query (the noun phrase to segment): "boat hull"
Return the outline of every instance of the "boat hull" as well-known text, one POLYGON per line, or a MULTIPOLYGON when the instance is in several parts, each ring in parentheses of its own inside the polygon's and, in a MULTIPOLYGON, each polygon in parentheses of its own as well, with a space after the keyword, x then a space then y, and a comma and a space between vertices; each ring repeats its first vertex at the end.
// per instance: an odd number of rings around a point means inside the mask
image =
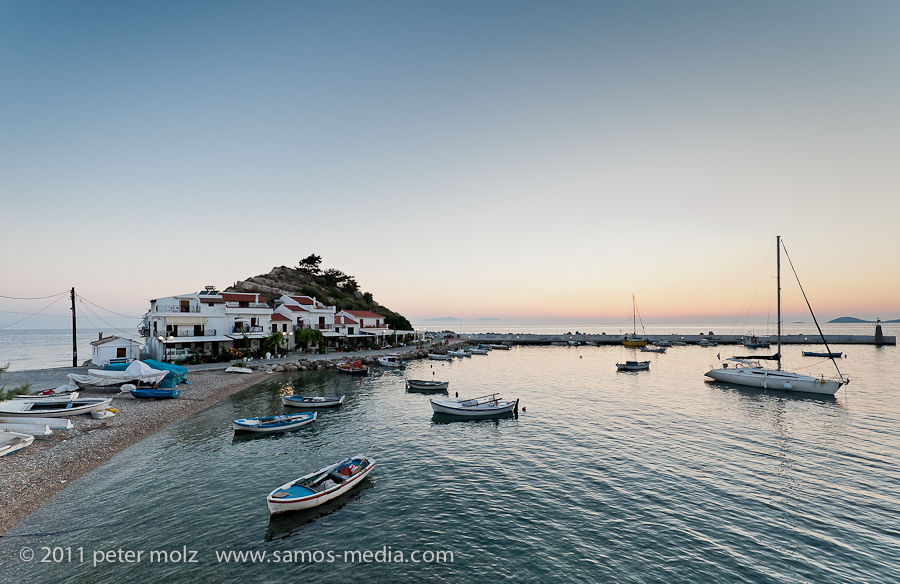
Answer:
POLYGON ((282 404, 287 406, 304 408, 311 407, 335 407, 341 405, 344 400, 344 396, 323 398, 319 400, 305 400, 303 396, 282 396, 282 404))
POLYGON ((253 418, 233 420, 233 429, 237 432, 274 433, 290 431, 310 424, 316 420, 317 414, 312 411, 311 413, 283 416, 277 416, 258 418, 253 418))
POLYGON ((34 439, 34 435, 23 434, 7 431, 2 431, 0 434, 0 456, 5 456, 22 449, 33 443, 34 439))
POLYGON ((840 382, 807 376, 789 372, 753 367, 754 368, 716 369, 709 371, 705 375, 717 381, 749 387, 825 395, 834 395, 842 385, 840 382))
POLYGON ((46 399, 32 401, 20 400, 12 400, 6 404, 14 403, 6 409, 0 403, 0 417, 6 418, 13 417, 40 417, 49 418, 66 417, 90 412, 105 409, 111 404, 112 398, 88 398, 84 399, 57 401, 46 399))
POLYGON ((137 399, 173 399, 179 397, 181 393, 181 390, 158 389, 131 389, 130 394, 137 399))
POLYGON ((650 361, 644 361, 642 362, 635 362, 617 363, 616 366, 619 371, 634 371, 649 370, 650 365, 650 361))
POLYGON ((446 391, 449 386, 449 382, 428 381, 422 380, 407 380, 407 387, 411 389, 426 391, 446 391))
MULTIPOLYGON (((337 464, 320 469, 310 474, 285 484, 271 492, 267 497, 267 508, 270 516, 292 511, 302 510, 317 506, 340 496, 357 486, 375 468, 375 459, 367 458, 368 464, 358 472, 342 483, 320 492, 316 492, 311 489, 297 486, 296 483, 328 473, 344 465, 347 461, 343 461, 337 464), (275 495, 284 492, 303 495, 294 497, 288 496, 279 497, 275 495)), ((348 460, 362 462, 363 456, 357 455, 348 460)))
POLYGON ((517 407, 517 401, 500 401, 497 406, 483 404, 475 407, 465 407, 455 400, 443 400, 439 401, 431 400, 431 405, 434 413, 438 414, 462 417, 467 418, 477 418, 501 415, 513 412, 517 407))

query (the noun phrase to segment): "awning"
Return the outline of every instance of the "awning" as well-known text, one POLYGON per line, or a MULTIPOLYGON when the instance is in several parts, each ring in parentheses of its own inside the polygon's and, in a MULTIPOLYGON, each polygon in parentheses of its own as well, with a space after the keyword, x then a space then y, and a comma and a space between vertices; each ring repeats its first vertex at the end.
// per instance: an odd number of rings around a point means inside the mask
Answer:
POLYGON ((207 319, 206 317, 189 316, 166 316, 165 319, 167 325, 177 325, 181 326, 188 325, 206 325, 207 319))
POLYGON ((162 342, 165 344, 187 343, 200 342, 227 341, 231 341, 232 339, 226 336, 191 336, 189 337, 180 337, 164 338, 162 342))

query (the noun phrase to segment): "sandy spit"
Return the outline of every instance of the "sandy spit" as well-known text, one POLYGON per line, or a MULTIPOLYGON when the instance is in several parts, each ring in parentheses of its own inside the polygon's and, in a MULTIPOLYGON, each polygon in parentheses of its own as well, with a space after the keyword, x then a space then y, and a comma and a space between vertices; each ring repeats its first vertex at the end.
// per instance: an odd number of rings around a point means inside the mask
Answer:
POLYGON ((164 428, 177 419, 201 410, 232 394, 272 377, 259 371, 249 375, 230 374, 219 371, 192 372, 189 377, 192 385, 182 385, 183 393, 179 398, 171 400, 140 400, 108 390, 79 392, 81 397, 114 397, 111 406, 119 410, 119 415, 98 421, 87 414, 71 417, 75 427, 69 430, 57 430, 49 437, 39 438, 29 447, 0 459, 0 537, 21 520, 82 475, 107 461, 115 454, 164 428))

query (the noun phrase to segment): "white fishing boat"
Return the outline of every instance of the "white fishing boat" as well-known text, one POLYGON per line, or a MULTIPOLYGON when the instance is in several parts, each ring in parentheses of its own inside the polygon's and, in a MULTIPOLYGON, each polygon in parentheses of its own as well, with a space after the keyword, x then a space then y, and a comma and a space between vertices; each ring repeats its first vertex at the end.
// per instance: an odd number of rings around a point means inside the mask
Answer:
POLYGON ((32 424, 0 423, 0 431, 5 431, 34 436, 46 436, 51 435, 53 431, 48 425, 32 424))
POLYGON ((656 341, 655 344, 658 347, 669 347, 673 346, 673 343, 667 339, 663 339, 656 341))
POLYGON ((400 355, 394 354, 389 354, 377 358, 379 364, 385 367, 394 368, 404 368, 405 366, 403 359, 400 355))
POLYGON ((616 366, 619 371, 632 371, 649 370, 650 365, 650 361, 627 361, 624 363, 617 363, 616 366))
POLYGON ((273 515, 318 506, 347 492, 359 484, 375 468, 375 460, 362 455, 356 455, 336 464, 322 468, 314 472, 284 484, 267 495, 267 507, 269 515, 273 515))
POLYGON ((34 435, 23 434, 15 432, 5 431, 0 431, 0 456, 7 455, 22 449, 34 442, 34 435))
POLYGON ((475 398, 461 399, 450 399, 430 400, 434 413, 472 418, 499 415, 518 411, 518 401, 503 400, 495 393, 475 398))
POLYGON ((16 399, 43 399, 47 398, 52 399, 74 399, 79 396, 79 392, 76 390, 78 386, 72 387, 68 385, 64 385, 54 389, 50 389, 36 393, 25 394, 13 396, 16 399))
MULTIPOLYGON (((715 380, 742 386, 817 394, 834 395, 842 385, 849 383, 849 378, 840 373, 836 362, 832 358, 838 377, 827 379, 823 376, 817 377, 782 370, 781 356, 782 334, 780 261, 782 245, 779 235, 776 239, 777 275, 777 302, 778 306, 777 325, 777 350, 774 356, 736 356, 726 359, 719 368, 712 369, 704 375, 715 380), (777 369, 770 369, 760 365, 760 360, 777 360, 777 369)), ((831 352, 807 298, 807 304, 821 336, 827 352, 831 352)))
POLYGON ((313 407, 332 407, 341 405, 344 400, 344 396, 313 397, 307 396, 285 395, 281 397, 283 405, 300 408, 313 407))
POLYGON ((432 360, 451 361, 452 357, 448 355, 440 354, 427 354, 428 358, 432 360))
POLYGON ((427 391, 446 391, 449 386, 449 381, 439 381, 419 380, 407 379, 407 388, 416 390, 427 391))
POLYGON ((52 430, 61 429, 65 430, 75 428, 72 420, 65 418, 39 418, 35 417, 7 416, 0 415, 0 423, 21 424, 44 425, 48 426, 52 430))
POLYGON ((225 373, 230 373, 249 374, 253 373, 252 369, 247 367, 235 366, 231 366, 225 369, 225 373))
POLYGON ((274 416, 237 419, 233 420, 233 429, 237 432, 247 432, 270 433, 283 432, 293 430, 302 427, 315 421, 317 416, 317 412, 305 412, 303 413, 278 415, 274 416))
POLYGON ((448 353, 447 354, 453 357, 459 357, 457 358, 467 357, 471 357, 472 355, 464 350, 460 349, 461 350, 456 350, 448 351, 448 353))
POLYGON ((469 347, 464 350, 473 355, 487 355, 490 349, 481 348, 477 347, 469 347))
POLYGON ((110 406, 112 398, 83 398, 75 400, 58 400, 44 399, 31 401, 27 400, 10 400, 0 403, 0 417, 22 416, 27 417, 66 417, 104 409, 110 406))

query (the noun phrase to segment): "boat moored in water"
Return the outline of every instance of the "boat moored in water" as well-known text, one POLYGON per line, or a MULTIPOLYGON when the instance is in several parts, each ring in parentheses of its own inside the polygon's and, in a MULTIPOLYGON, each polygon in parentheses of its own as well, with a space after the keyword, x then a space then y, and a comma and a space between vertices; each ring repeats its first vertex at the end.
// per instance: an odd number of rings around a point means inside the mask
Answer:
POLYGON ((419 380, 407 379, 407 388, 416 390, 427 391, 447 391, 450 382, 446 381, 443 382, 439 381, 419 380))
POLYGON ((270 516, 286 512, 318 506, 347 492, 359 484, 375 468, 375 460, 362 455, 356 455, 336 464, 321 469, 280 486, 267 495, 267 508, 270 516))
POLYGON ((237 432, 246 432, 273 433, 293 430, 314 422, 317 416, 317 412, 303 412, 305 413, 287 414, 264 417, 246 418, 233 420, 233 429, 237 432))
POLYGON ((616 366, 619 371, 632 371, 649 370, 650 365, 650 361, 627 361, 624 363, 617 363, 616 366))
POLYGON ((476 417, 482 417, 499 415, 517 412, 519 400, 511 401, 502 399, 495 393, 475 398, 430 400, 434 413, 471 418, 476 417))
POLYGON ((287 406, 300 408, 311 407, 333 407, 341 405, 344 400, 344 396, 331 396, 321 397, 317 396, 313 397, 308 396, 288 395, 282 396, 282 404, 287 406))
POLYGON ((338 372, 340 373, 354 375, 367 376, 369 371, 368 367, 364 365, 361 361, 353 361, 351 362, 341 363, 337 365, 338 372))
POLYGON ((404 368, 405 366, 403 359, 399 355, 395 354, 391 354, 378 357, 377 362, 384 367, 395 368, 404 368))

